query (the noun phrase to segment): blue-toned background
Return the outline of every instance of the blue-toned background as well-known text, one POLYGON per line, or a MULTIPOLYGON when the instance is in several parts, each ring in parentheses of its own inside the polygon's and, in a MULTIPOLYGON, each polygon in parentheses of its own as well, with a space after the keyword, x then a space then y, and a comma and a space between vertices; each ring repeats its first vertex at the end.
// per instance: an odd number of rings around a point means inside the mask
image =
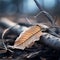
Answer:
MULTIPOLYGON (((17 14, 17 13, 21 15, 22 14, 23 14, 33 15, 39 12, 39 10, 34 1, 35 0, 0 0, 0 14, 12 15, 17 14)), ((45 10, 51 13, 59 15, 60 13, 60 0, 37 0, 45 10)))

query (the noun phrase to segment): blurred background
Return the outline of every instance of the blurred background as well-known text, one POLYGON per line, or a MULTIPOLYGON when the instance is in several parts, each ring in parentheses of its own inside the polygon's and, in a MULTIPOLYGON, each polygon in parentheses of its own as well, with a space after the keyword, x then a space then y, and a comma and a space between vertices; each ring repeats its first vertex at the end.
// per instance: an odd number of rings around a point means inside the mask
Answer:
MULTIPOLYGON (((47 22, 45 21, 49 22, 48 21, 44 16, 43 14, 42 16, 42 14, 38 16, 35 18, 33 17, 36 16, 40 11, 36 5, 34 1, 35 0, 0 0, 0 17, 6 17, 10 19, 11 20, 13 20, 19 22, 25 22, 26 21, 25 18, 28 17, 30 21, 34 22, 32 23, 41 22, 47 22)), ((60 0, 37 0, 41 5, 45 11, 49 12, 52 16, 57 22, 55 23, 58 25, 60 25, 60 0)))

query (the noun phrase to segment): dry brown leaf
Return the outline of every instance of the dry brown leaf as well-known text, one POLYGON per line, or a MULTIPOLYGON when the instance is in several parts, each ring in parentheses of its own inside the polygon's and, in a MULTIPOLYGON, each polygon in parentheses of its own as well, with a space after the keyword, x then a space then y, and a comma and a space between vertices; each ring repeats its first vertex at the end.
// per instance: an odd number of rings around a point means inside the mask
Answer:
POLYGON ((41 29, 42 28, 38 25, 34 26, 33 26, 29 28, 25 31, 22 33, 21 34, 16 40, 14 44, 13 48, 20 49, 25 49, 27 47, 28 48, 32 45, 33 45, 36 40, 37 42, 42 34, 41 29))

